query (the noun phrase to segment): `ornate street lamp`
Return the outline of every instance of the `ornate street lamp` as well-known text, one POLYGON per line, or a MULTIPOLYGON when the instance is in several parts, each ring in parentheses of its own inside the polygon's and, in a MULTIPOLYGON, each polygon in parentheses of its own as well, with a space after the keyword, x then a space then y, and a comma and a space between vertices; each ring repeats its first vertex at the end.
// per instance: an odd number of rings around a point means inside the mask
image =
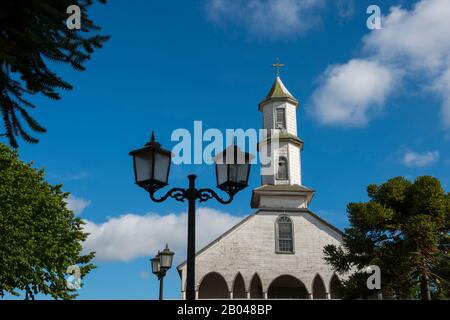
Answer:
POLYGON ((216 165, 216 173, 217 187, 225 192, 234 194, 247 186, 250 170, 250 161, 253 156, 240 150, 237 146, 233 144, 228 147, 227 149, 220 153, 215 157, 216 165))
POLYGON ((174 253, 169 249, 167 243, 164 250, 158 252, 158 253, 154 258, 150 259, 152 271, 152 273, 156 275, 160 283, 159 292, 159 300, 163 300, 163 279, 168 271, 172 265, 173 257, 174 253))
POLYGON ((166 246, 164 250, 158 252, 158 255, 160 259, 160 268, 165 271, 169 270, 171 268, 173 260, 174 252, 173 252, 169 249, 167 243, 166 246))
POLYGON ((152 134, 151 141, 146 144, 143 148, 130 152, 134 160, 135 183, 144 188, 150 188, 156 191, 157 190, 167 185, 170 168, 171 158, 171 152, 162 148, 160 144, 156 142, 153 132, 152 134))
POLYGON ((129 153, 134 158, 134 171, 136 184, 148 191, 151 199, 155 202, 162 202, 170 197, 181 202, 188 200, 188 227, 187 260, 186 295, 187 300, 195 300, 195 218, 196 200, 203 202, 213 198, 223 204, 229 204, 234 198, 235 194, 247 187, 250 169, 250 162, 253 156, 248 153, 241 151, 237 146, 232 145, 215 157, 216 165, 216 171, 217 187, 228 194, 228 199, 221 198, 214 190, 207 188, 197 189, 195 185, 196 175, 188 175, 189 184, 187 188, 172 188, 164 195, 160 197, 155 197, 156 191, 168 185, 168 179, 170 168, 171 152, 162 148, 160 144, 155 141, 154 133, 152 133, 151 141, 142 148, 129 153))

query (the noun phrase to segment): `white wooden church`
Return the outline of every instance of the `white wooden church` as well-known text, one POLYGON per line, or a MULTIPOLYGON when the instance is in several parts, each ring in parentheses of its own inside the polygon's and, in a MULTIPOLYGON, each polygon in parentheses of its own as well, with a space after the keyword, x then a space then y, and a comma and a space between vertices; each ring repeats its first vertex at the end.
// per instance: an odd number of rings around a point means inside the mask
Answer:
MULTIPOLYGON (((299 104, 297 99, 289 92, 278 74, 267 96, 259 105, 259 110, 263 115, 263 129, 281 129, 279 143, 272 155, 277 161, 272 174, 261 176, 261 186, 253 190, 251 204, 255 211, 196 253, 196 298, 201 299, 227 298, 252 299, 274 299, 279 298, 302 299, 334 299, 339 298, 337 291, 340 282, 337 276, 323 258, 323 247, 328 244, 340 244, 344 235, 341 231, 308 209, 315 192, 302 184, 301 156, 303 141, 298 137, 296 115, 299 104)), ((181 278, 182 297, 185 298, 186 275, 186 262, 177 267, 181 278)))

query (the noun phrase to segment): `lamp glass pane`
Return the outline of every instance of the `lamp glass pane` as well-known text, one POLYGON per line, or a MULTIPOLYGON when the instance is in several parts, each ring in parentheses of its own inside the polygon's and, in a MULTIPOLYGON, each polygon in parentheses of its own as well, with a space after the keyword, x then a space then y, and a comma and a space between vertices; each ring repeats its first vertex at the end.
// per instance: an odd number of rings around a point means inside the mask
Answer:
POLYGON ((250 164, 246 163, 247 164, 243 164, 237 165, 237 182, 241 184, 245 184, 246 186, 247 182, 248 172, 250 164))
POLYGON ((153 173, 152 169, 153 159, 153 150, 144 150, 134 155, 135 167, 136 182, 140 182, 148 180, 153 179, 153 173))
POLYGON ((173 256, 172 254, 161 254, 160 257, 160 262, 161 268, 163 268, 167 269, 171 268, 172 264, 172 260, 173 256))
POLYGON ((239 165, 234 164, 230 164, 228 168, 229 172, 229 182, 237 182, 238 178, 238 167, 239 165))
POLYGON ((160 259, 156 257, 152 259, 151 258, 151 262, 152 272, 155 273, 159 273, 160 271, 160 259))
POLYGON ((156 152, 155 157, 155 170, 154 179, 166 184, 168 181, 167 182, 168 176, 168 172, 170 165, 171 158, 170 154, 156 152))
POLYGON ((216 164, 217 168, 217 185, 221 185, 226 182, 227 182, 227 164, 216 164))
POLYGON ((231 164, 233 165, 229 165, 230 175, 229 182, 243 184, 247 184, 247 177, 249 166, 249 164, 231 164))

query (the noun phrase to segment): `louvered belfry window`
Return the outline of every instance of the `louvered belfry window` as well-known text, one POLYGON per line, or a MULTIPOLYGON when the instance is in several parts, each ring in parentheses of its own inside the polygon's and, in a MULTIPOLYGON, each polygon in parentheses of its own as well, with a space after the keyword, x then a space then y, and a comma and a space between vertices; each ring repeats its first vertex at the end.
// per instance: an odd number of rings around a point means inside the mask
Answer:
POLYGON ((280 180, 287 180, 288 178, 288 166, 287 159, 284 157, 280 157, 278 162, 277 179, 280 180))
POLYGON ((286 129, 286 121, 285 112, 285 108, 277 108, 276 111, 276 119, 275 128, 278 129, 282 130, 286 129))

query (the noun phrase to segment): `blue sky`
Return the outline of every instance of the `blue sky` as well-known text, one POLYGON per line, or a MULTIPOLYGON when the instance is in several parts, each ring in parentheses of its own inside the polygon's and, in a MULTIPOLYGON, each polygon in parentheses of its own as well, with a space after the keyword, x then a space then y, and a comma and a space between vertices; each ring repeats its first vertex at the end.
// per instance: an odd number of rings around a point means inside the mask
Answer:
MULTIPOLYGON (((192 129, 194 120, 203 120, 203 128, 260 128, 262 121, 257 105, 268 92, 275 76, 272 64, 277 56, 287 66, 280 72, 284 83, 301 103, 297 114, 299 136, 306 142, 302 156, 303 184, 317 191, 310 208, 342 230, 347 224, 345 207, 348 202, 366 201, 366 186, 401 174, 412 179, 420 175, 433 175, 441 180, 445 189, 450 190, 449 166, 450 80, 450 41, 441 35, 450 16, 444 1, 417 1, 418 6, 412 1, 379 1, 384 23, 382 30, 368 30, 366 9, 373 1, 309 1, 284 0, 223 2, 219 0, 160 2, 134 1, 111 1, 106 5, 95 5, 91 18, 112 37, 87 65, 87 71, 78 73, 64 66, 52 67, 75 86, 75 90, 63 93, 61 102, 52 102, 36 96, 32 101, 41 106, 32 113, 48 130, 36 145, 20 144, 21 159, 35 162, 36 167, 45 167, 49 182, 64 184, 64 190, 73 193, 72 203, 98 236, 89 244, 99 253, 98 266, 85 280, 84 286, 79 292, 81 299, 157 299, 157 281, 150 271, 148 260, 167 241, 176 251, 176 264, 184 259, 182 224, 185 205, 177 202, 152 203, 145 192, 134 185, 131 159, 127 152, 144 144, 154 129, 158 141, 168 148, 174 147, 169 137, 175 128, 192 129), (444 19, 433 19, 431 30, 426 30, 425 22, 438 9, 444 19), (416 43, 423 33, 431 40, 416 43), (389 11, 395 5, 403 7, 389 11)), ((249 188, 238 195, 232 204, 225 206, 209 201, 201 214, 205 222, 196 228, 203 244, 253 210, 249 206, 252 189, 260 184, 259 171, 253 169, 249 188), (213 224, 212 231, 201 227, 213 224)), ((173 167, 170 184, 183 187, 187 182, 186 175, 192 172, 198 174, 198 185, 207 187, 215 185, 214 166, 173 167)), ((179 276, 173 267, 165 280, 166 298, 179 298, 179 276)))

